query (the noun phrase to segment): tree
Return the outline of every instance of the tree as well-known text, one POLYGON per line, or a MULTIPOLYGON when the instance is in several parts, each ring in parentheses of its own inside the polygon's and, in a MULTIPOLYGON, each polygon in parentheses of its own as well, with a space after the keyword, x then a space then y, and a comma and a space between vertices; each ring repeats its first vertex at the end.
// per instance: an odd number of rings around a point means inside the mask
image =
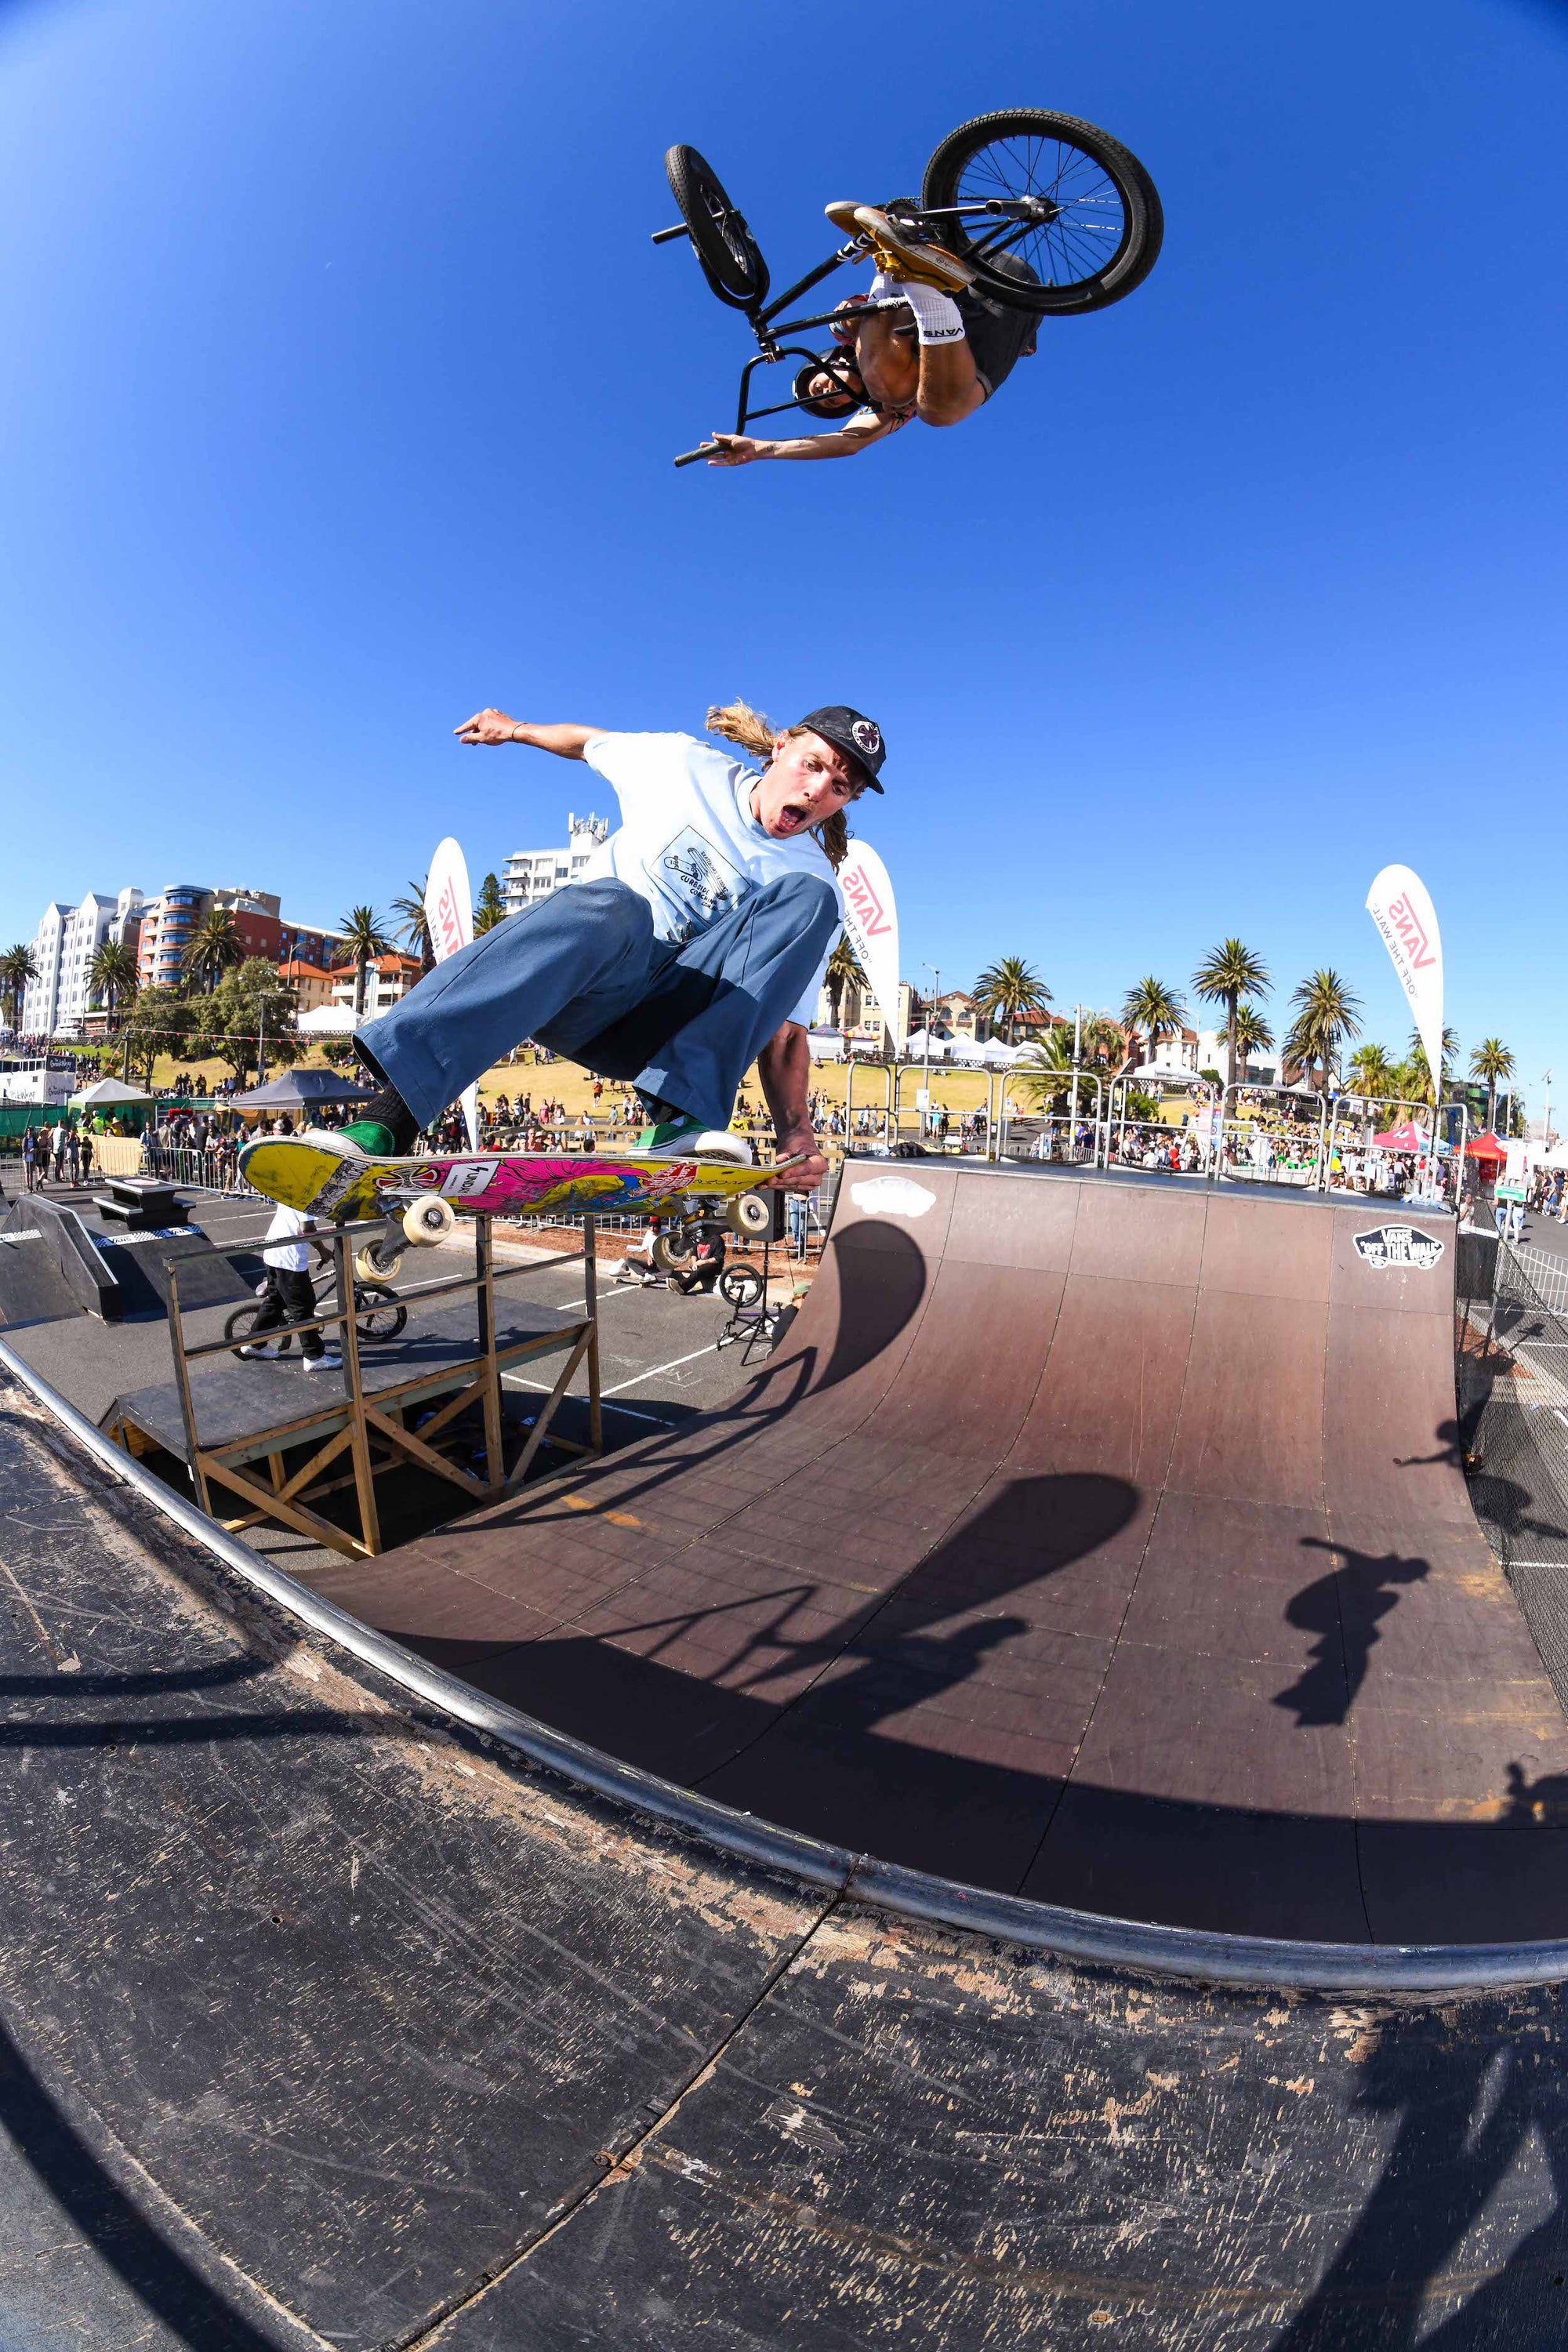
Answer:
POLYGON ((198 1017, 196 1006, 172 988, 147 985, 139 991, 132 1003, 121 1036, 126 1076, 138 1076, 143 1085, 151 1087, 154 1066, 159 1055, 183 1044, 190 1037, 198 1017))
POLYGON ((476 938, 486 933, 505 919, 506 909, 498 877, 492 871, 483 877, 473 917, 473 930, 476 938))
POLYGON ((1052 1001, 1051 992, 1025 959, 1008 955, 998 960, 978 976, 973 992, 977 1011, 994 1025, 999 1018, 1006 1032, 1006 1043, 1016 1044, 1016 1024, 1021 1017, 1043 1013, 1052 1001))
POLYGON ((1285 1055, 1306 1073, 1317 1067, 1320 1073, 1319 1092, 1329 1092, 1333 1065, 1342 1045, 1359 1034, 1360 1002, 1342 977, 1331 968, 1320 968, 1294 990, 1290 1002, 1300 1009, 1285 1042, 1285 1055))
MULTIPOLYGON (((1412 1029, 1405 1060, 1394 1072, 1399 1098, 1414 1103, 1434 1103, 1436 1099, 1425 1045, 1418 1029, 1412 1029)), ((1460 1047, 1457 1030, 1446 1025, 1443 1031, 1440 1049, 1444 1072, 1458 1057, 1460 1047)))
POLYGON ((120 1003, 134 994, 137 982, 137 961, 133 952, 122 940, 105 940, 97 950, 89 965, 89 979, 93 993, 107 999, 110 1026, 112 1031, 115 1012, 120 1003))
POLYGON ((390 951, 390 943, 381 927, 381 918, 370 905, 354 905, 340 921, 343 948, 353 963, 355 976, 353 1007, 356 1024, 363 1018, 368 967, 374 959, 390 951))
POLYGON ((0 991, 4 992, 9 1016, 9 1025, 14 1032, 20 1034, 23 1013, 23 1002, 26 986, 39 976, 33 948, 26 942, 18 942, 0 956, 0 991))
POLYGON ((1134 985, 1122 1006, 1121 1019, 1130 1030, 1147 1035, 1149 1045, 1148 1060, 1157 1061, 1160 1037, 1167 1030, 1179 1030, 1187 1019, 1186 1008, 1174 992, 1154 975, 1147 975, 1134 985))
POLYGON ((1007 1088, 1038 1108, 1047 1108, 1069 1097, 1073 1076, 1072 1032, 1065 1024, 1052 1026, 1044 1035, 1032 1042, 1022 1059, 1014 1064, 1007 1078, 1007 1088))
POLYGON ((187 943, 181 962, 187 977, 210 992, 227 971, 240 963, 245 953, 232 908, 213 907, 187 943))
POLYGON ((1227 1057, 1226 1075, 1228 1083, 1236 1083, 1237 1051, 1237 1023, 1240 1000, 1268 992, 1272 979, 1263 960, 1236 937, 1229 937, 1211 951, 1194 976, 1194 990, 1202 1001, 1224 1003, 1226 1014, 1227 1057))
POLYGON ((1489 1089, 1487 1123, 1489 1130, 1495 1131, 1498 1090, 1500 1079, 1512 1079, 1515 1070, 1515 1058, 1511 1051, 1497 1037, 1488 1037, 1473 1049, 1469 1060, 1469 1069, 1472 1076, 1484 1081, 1489 1089))
POLYGON ((422 976, 431 971, 435 964, 434 944, 425 901, 425 894, 428 880, 427 875, 424 883, 409 882, 407 894, 392 901, 392 914, 402 918, 398 934, 420 960, 422 976))
POLYGON ((841 936, 828 959, 825 978, 829 999, 831 1023, 834 1027, 840 1026, 840 1013, 846 992, 851 988, 863 988, 869 984, 847 936, 841 936))
POLYGON ((277 967, 264 957, 250 958, 225 975, 210 996, 202 1002, 186 1051, 195 1056, 224 1060, 242 1084, 265 1062, 286 1066, 297 1060, 302 1047, 293 1030, 298 1003, 295 990, 279 982, 277 967))
POLYGON ((1347 1074, 1359 1096, 1374 1100, 1398 1100, 1399 1073, 1379 1044, 1368 1043, 1359 1047, 1348 1064, 1347 1074))
MULTIPOLYGON (((1239 1055, 1239 1066, 1244 1074, 1252 1055, 1271 1052, 1275 1043, 1274 1033, 1265 1018, 1248 1003, 1244 1001, 1237 1005, 1231 1032, 1235 1053, 1239 1055)), ((1234 1076, 1229 1083, 1237 1083, 1234 1076)))

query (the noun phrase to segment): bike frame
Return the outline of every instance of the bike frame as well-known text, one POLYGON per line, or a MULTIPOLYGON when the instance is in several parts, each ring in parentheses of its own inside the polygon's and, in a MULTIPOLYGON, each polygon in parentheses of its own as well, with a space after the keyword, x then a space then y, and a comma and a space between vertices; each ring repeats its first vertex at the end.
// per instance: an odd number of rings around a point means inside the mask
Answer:
MULTIPOLYGON (((788 358, 820 365, 824 355, 816 350, 785 341, 784 338, 832 324, 837 311, 784 320, 781 314, 847 262, 867 260, 865 246, 858 239, 845 244, 780 295, 763 304, 727 306, 741 309, 759 343, 758 354, 742 365, 734 432, 742 436, 752 422, 803 407, 800 398, 753 407, 750 405, 752 375, 757 367, 774 365, 788 358)), ((1016 208, 994 201, 949 208, 922 215, 923 219, 955 218, 973 213, 1020 217, 1016 208)), ((712 455, 712 443, 676 457, 677 467, 698 462, 712 455)), ((653 243, 659 244, 689 235, 684 225, 654 233, 653 243)), ((898 308, 891 302, 876 307, 898 308)))

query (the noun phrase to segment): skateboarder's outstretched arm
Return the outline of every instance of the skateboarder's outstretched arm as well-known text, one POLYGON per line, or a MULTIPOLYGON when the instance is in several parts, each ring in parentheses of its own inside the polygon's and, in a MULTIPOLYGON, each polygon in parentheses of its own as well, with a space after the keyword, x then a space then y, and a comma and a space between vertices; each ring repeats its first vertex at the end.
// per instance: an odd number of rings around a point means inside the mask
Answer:
POLYGON ((495 745, 517 743, 538 748, 567 759, 582 760, 584 745, 605 732, 602 728, 565 723, 541 723, 515 722, 508 714, 487 706, 453 731, 459 740, 472 744, 495 745))
POLYGON ((826 1161, 818 1150, 809 1114, 810 1052, 806 1030, 795 1022, 785 1022, 757 1056, 757 1067, 773 1124, 778 1159, 795 1158, 796 1164, 773 1181, 778 1188, 793 1191, 813 1191, 826 1173, 826 1161))

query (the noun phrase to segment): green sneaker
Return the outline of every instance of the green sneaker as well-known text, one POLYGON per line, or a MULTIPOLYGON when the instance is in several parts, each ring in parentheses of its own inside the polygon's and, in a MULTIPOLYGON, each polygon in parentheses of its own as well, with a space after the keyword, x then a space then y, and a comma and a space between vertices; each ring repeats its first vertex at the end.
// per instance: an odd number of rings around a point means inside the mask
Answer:
POLYGON ((751 1152, 745 1139, 727 1130, 707 1129, 694 1115, 684 1114, 644 1128, 634 1147, 638 1155, 727 1162, 741 1165, 751 1165, 751 1152))
POLYGON ((339 1139, 355 1145, 368 1157, 399 1157, 395 1138, 392 1129, 377 1120, 367 1118, 349 1123, 333 1131, 339 1139))

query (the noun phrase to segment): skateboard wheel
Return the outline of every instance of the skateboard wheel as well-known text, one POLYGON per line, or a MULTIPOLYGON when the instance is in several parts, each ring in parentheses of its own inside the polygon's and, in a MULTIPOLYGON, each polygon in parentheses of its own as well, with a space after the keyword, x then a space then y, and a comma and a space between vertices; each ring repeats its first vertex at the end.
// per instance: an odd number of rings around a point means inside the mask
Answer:
POLYGON ((383 1240, 376 1240, 354 1254, 353 1264, 355 1272, 361 1281, 370 1283, 383 1283, 395 1278, 402 1263, 402 1250, 383 1240))
POLYGON ((448 1202, 437 1195, 429 1195, 412 1202, 402 1213, 402 1228, 409 1242, 417 1246, 429 1246, 439 1243, 452 1232, 456 1223, 456 1213, 448 1202))
POLYGON ((771 1203, 759 1192, 739 1194, 731 1203, 728 1212, 728 1221, 732 1230, 742 1235, 759 1236, 771 1230, 773 1214, 771 1203))
POLYGON ((649 1246, 652 1264, 662 1272, 670 1273, 683 1271, 691 1264, 695 1256, 697 1244, 695 1235, 679 1229, 673 1229, 657 1234, 649 1246))

